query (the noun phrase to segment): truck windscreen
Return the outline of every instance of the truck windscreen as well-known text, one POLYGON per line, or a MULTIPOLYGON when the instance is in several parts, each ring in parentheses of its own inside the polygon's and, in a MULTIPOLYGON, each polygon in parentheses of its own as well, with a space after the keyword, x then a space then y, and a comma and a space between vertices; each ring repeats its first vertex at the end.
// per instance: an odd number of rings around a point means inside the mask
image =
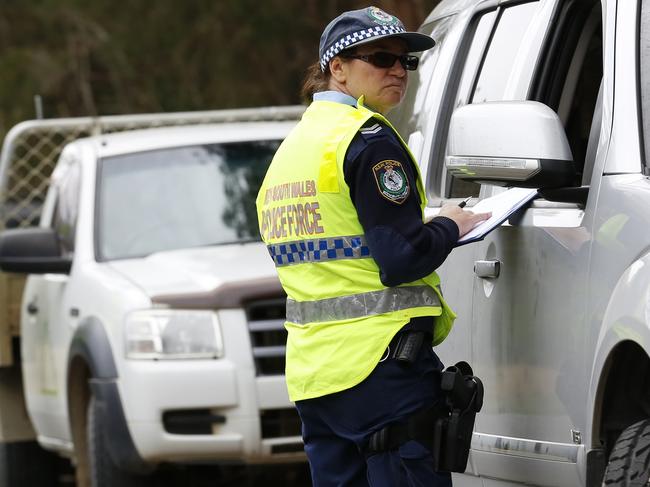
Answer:
POLYGON ((260 240, 255 205, 256 196, 269 164, 281 141, 272 140, 202 145, 172 148, 110 157, 102 159, 99 169, 95 240, 98 260, 134 258, 168 250, 260 240))

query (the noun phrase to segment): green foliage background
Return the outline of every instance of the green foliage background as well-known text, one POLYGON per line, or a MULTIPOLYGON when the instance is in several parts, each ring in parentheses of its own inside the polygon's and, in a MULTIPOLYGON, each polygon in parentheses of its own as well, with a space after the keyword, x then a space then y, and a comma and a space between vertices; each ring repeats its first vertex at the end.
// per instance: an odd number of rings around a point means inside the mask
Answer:
MULTIPOLYGON (((0 5, 0 137, 16 122, 35 117, 34 94, 42 95, 45 118, 94 115, 211 109, 299 103, 299 89, 305 67, 316 60, 320 34, 327 22, 344 10, 365 7, 369 3, 352 0, 170 0, 117 2, 105 0, 1 0, 0 5)), ((378 0, 375 5, 399 16, 408 28, 416 29, 439 0, 378 0)))

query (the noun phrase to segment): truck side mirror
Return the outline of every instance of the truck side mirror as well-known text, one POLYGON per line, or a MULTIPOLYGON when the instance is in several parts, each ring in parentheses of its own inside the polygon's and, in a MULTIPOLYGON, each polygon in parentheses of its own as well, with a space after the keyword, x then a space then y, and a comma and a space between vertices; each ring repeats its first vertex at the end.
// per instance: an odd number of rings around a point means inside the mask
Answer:
POLYGON ((47 273, 53 273, 66 274, 70 272, 72 262, 70 258, 62 256, 58 237, 52 228, 34 228, 14 229, 3 231, 0 235, 0 269, 7 272, 42 274, 47 273))
POLYGON ((449 155, 446 160, 446 170, 456 178, 505 186, 536 188, 557 188, 575 185, 577 178, 576 169, 563 125, 555 112, 544 104, 532 101, 501 101, 467 105, 455 110, 451 119, 449 135, 449 155))

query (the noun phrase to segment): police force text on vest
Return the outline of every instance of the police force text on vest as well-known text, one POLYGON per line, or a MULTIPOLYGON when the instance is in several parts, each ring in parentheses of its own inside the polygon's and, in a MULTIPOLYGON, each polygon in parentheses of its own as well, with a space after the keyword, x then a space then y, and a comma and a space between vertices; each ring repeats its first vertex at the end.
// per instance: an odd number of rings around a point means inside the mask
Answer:
MULTIPOLYGON (((302 203, 278 205, 262 211, 261 233, 265 240, 285 238, 289 236, 298 236, 320 234, 325 233, 321 223, 322 218, 319 209, 319 203, 315 201, 302 203)), ((279 202, 289 199, 316 196, 316 184, 314 180, 278 184, 266 190, 264 197, 264 206, 272 202, 279 202)))

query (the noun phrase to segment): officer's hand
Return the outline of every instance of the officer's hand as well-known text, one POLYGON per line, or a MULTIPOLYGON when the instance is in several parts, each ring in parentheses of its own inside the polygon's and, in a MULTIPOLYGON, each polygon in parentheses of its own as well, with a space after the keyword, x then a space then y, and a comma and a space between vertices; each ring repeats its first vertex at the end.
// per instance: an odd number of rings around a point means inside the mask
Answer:
POLYGON ((454 204, 449 204, 443 206, 437 216, 443 216, 451 219, 457 224, 459 231, 459 237, 461 237, 467 233, 479 223, 491 217, 491 212, 485 213, 475 213, 469 210, 465 210, 454 204))

